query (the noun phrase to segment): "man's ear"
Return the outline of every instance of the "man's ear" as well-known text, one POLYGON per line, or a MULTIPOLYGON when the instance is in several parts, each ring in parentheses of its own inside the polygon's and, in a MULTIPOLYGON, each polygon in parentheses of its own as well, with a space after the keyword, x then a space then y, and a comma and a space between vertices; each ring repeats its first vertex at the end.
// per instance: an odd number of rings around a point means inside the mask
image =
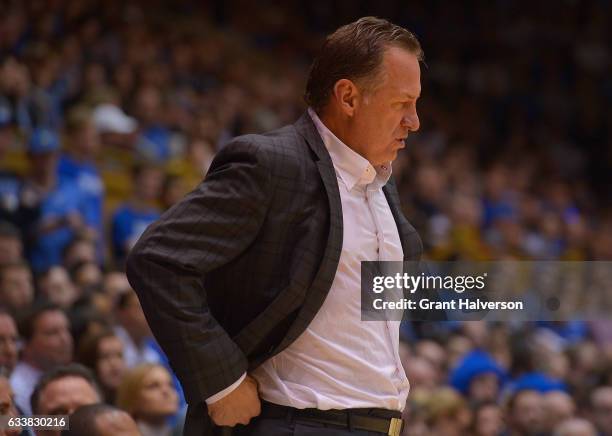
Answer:
POLYGON ((355 110, 359 103, 359 90, 355 84, 355 83, 347 79, 340 79, 335 84, 333 90, 333 96, 336 103, 342 113, 351 118, 354 114, 355 110))

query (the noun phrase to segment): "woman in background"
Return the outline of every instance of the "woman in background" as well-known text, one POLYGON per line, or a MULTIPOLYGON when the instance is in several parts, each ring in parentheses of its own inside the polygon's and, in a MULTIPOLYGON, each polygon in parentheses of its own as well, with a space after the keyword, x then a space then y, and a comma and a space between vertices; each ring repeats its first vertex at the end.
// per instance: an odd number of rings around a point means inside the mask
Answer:
POLYGON ((117 390, 125 374, 127 366, 124 357, 123 348, 123 344, 120 339, 116 336, 112 330, 105 330, 101 331, 94 331, 84 336, 80 341, 78 349, 78 358, 79 362, 87 366, 93 370, 104 393, 106 402, 112 405, 115 401, 117 390))
POLYGON ((179 406, 179 400, 170 374, 163 365, 147 363, 133 368, 126 373, 118 389, 116 401, 117 406, 126 411, 134 418, 143 436, 169 436, 175 433, 168 420, 177 413, 179 406))

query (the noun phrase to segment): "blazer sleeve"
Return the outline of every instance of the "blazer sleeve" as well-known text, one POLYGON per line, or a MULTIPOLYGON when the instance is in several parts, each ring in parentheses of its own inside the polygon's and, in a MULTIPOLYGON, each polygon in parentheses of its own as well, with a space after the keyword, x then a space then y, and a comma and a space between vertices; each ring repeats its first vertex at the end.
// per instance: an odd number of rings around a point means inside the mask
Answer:
POLYGON ((149 226, 129 254, 126 264, 127 277, 138 296, 151 329, 168 358, 173 369, 181 382, 188 402, 193 403, 201 402, 231 385, 245 373, 248 365, 246 357, 212 315, 207 304, 206 292, 203 286, 203 275, 231 261, 241 254, 255 238, 263 222, 272 197, 272 180, 266 154, 256 145, 243 142, 235 142, 224 147, 215 158, 204 181, 192 192, 162 215, 160 219, 149 226))

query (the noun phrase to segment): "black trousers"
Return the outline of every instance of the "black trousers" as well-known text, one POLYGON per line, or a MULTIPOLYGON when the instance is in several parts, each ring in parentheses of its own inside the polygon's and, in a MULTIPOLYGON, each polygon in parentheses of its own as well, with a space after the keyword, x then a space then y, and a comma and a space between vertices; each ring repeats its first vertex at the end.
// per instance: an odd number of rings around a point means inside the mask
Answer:
MULTIPOLYGON (((327 425, 309 421, 291 420, 284 418, 266 418, 256 417, 246 426, 239 425, 233 428, 233 432, 229 433, 233 436, 380 436, 385 433, 374 432, 361 430, 352 430, 335 426, 327 425)), ((220 436, 226 436, 221 433, 220 436)))

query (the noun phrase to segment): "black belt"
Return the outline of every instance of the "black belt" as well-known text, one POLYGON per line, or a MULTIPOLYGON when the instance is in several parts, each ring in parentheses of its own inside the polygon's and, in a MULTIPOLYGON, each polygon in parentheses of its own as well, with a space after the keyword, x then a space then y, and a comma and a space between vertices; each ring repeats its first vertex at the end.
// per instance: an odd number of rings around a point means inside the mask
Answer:
POLYGON ((400 436, 402 430, 403 424, 401 417, 401 412, 375 408, 332 410, 306 409, 297 409, 292 407, 284 406, 262 401, 261 413, 260 417, 278 419, 282 418, 299 421, 309 421, 328 425, 332 425, 351 429, 377 432, 391 436, 400 436))

